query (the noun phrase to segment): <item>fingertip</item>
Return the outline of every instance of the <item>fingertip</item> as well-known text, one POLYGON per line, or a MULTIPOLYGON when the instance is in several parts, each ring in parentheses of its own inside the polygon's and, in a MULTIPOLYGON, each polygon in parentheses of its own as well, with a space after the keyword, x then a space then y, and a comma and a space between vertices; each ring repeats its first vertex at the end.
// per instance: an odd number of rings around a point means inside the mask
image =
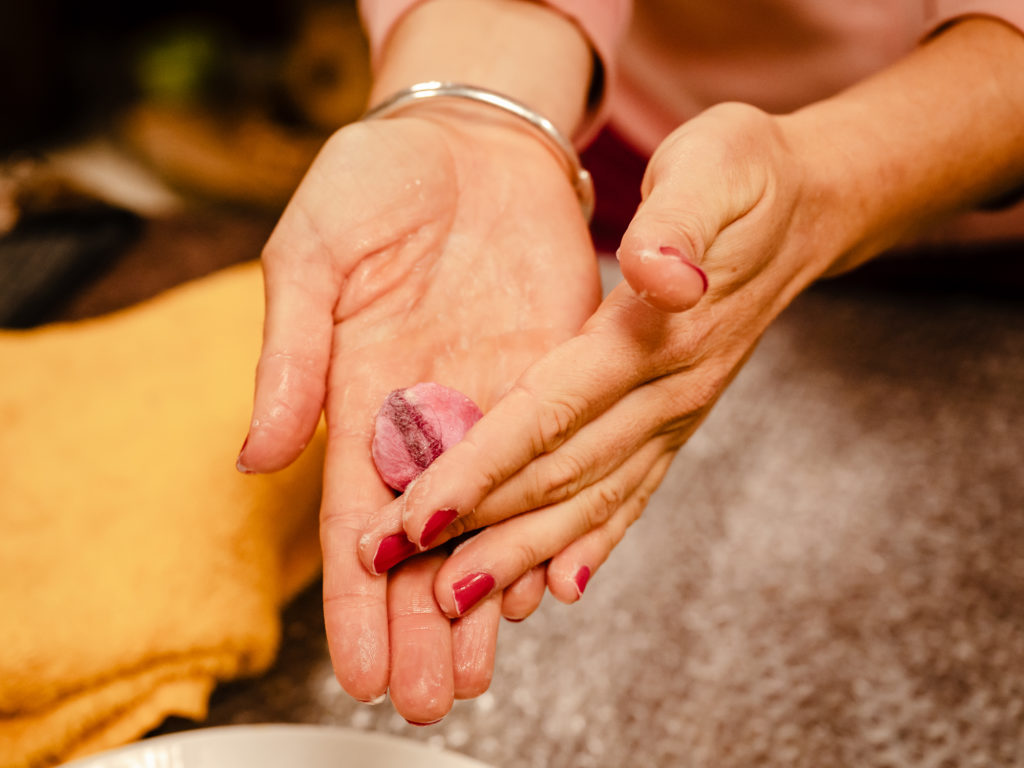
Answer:
POLYGON ((573 578, 573 582, 577 590, 578 597, 582 597, 590 578, 592 574, 591 570, 587 565, 582 565, 576 572, 573 578))
POLYGON ((548 589, 555 598, 565 604, 571 604, 580 600, 584 593, 593 575, 593 569, 587 564, 567 564, 559 563, 548 569, 548 589))
POLYGON ((685 311, 696 305, 708 290, 708 279, 704 271, 681 249, 673 245, 643 246, 627 246, 626 241, 617 253, 623 277, 641 300, 658 310, 673 313, 685 311))
POLYGON ((546 564, 542 564, 535 567, 520 577, 505 589, 502 599, 502 614, 505 619, 514 622, 521 622, 531 615, 542 603, 546 585, 546 564))
POLYGON ((484 693, 489 687, 492 680, 500 620, 501 595, 497 592, 467 617, 452 622, 454 689, 456 699, 474 698, 484 693))
POLYGON ((435 585, 435 598, 443 613, 449 618, 454 619, 463 617, 473 610, 476 606, 494 593, 498 585, 494 576, 484 571, 474 571, 460 576, 450 583, 447 579, 438 579, 435 585))
POLYGON ((443 508, 430 514, 425 521, 421 523, 414 519, 404 522, 406 534, 412 541, 418 541, 420 549, 428 549, 438 543, 442 534, 459 516, 458 511, 452 508, 443 508))
POLYGON ((249 475, 257 473, 247 464, 248 460, 246 457, 246 451, 249 441, 249 435, 247 433, 236 459, 236 470, 242 474, 249 475))
POLYGON ((347 694, 358 701, 365 703, 375 703, 388 693, 388 671, 386 642, 382 647, 378 637, 374 637, 370 632, 363 633, 352 643, 337 641, 337 633, 328 632, 328 643, 335 679, 347 694))
POLYGON ((298 420, 285 424, 254 417, 236 460, 236 469, 244 474, 269 473, 278 471, 288 466, 299 457, 312 440, 319 422, 319 409, 314 415, 304 420, 311 423, 302 423, 298 420))
POLYGON ((393 567, 419 552, 419 548, 412 542, 408 538, 404 532, 398 532, 381 537, 375 533, 365 534, 360 538, 359 549, 359 559, 363 566, 370 574, 377 575, 385 573, 393 567))

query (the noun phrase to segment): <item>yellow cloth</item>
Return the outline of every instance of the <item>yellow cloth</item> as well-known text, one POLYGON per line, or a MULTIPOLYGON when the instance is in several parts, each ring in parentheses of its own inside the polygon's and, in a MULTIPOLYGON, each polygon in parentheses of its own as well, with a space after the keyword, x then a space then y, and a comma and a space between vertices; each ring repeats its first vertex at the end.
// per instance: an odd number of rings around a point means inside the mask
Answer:
POLYGON ((279 640, 279 605, 318 574, 317 516, 323 448, 321 434, 295 466, 271 476, 241 476, 233 466, 247 424, 262 315, 262 289, 258 265, 246 264, 184 286, 137 307, 92 321, 0 334, 0 767, 46 766, 132 740, 173 714, 202 719, 215 681, 261 672, 272 663, 279 640))

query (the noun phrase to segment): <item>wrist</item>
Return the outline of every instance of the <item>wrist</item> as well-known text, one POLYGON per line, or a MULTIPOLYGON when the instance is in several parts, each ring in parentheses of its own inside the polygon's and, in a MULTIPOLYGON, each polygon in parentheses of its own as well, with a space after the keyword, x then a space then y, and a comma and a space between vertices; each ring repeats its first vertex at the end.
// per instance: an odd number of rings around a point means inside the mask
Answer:
POLYGON ((370 97, 371 108, 400 90, 424 81, 448 81, 465 83, 504 93, 551 120, 564 135, 573 137, 585 118, 594 57, 587 39, 575 24, 547 6, 526 0, 432 0, 417 5, 397 23, 381 55, 370 97))
POLYGON ((864 145, 864 137, 848 129, 850 117, 831 113, 831 105, 820 103, 792 114, 777 117, 786 145, 798 165, 801 182, 801 203, 798 214, 811 237, 808 255, 810 276, 808 283, 819 277, 842 273, 873 257, 888 245, 886 232, 878 230, 876 203, 882 192, 883 179, 863 177, 863 164, 858 159, 870 149, 864 145))
POLYGON ((469 106, 477 108, 468 112, 468 119, 478 125, 483 121, 501 119, 506 126, 528 131, 539 143, 543 145, 562 166, 578 200, 585 220, 589 222, 594 210, 594 187, 590 175, 583 167, 573 145, 550 120, 521 103, 495 91, 458 83, 426 82, 402 90, 390 96, 369 111, 362 119, 369 120, 392 116, 415 106, 435 105, 435 114, 459 116, 458 106, 469 106), (490 110, 490 115, 480 114, 480 106, 490 110))
POLYGON ((1024 136, 1019 129, 1024 103, 1024 39, 1000 21, 967 18, 950 27, 899 62, 846 91, 783 118, 801 148, 812 193, 820 197, 822 225, 834 237, 835 253, 828 271, 835 272, 851 268, 919 234, 937 222, 980 206, 1019 185, 1024 175, 1024 136))

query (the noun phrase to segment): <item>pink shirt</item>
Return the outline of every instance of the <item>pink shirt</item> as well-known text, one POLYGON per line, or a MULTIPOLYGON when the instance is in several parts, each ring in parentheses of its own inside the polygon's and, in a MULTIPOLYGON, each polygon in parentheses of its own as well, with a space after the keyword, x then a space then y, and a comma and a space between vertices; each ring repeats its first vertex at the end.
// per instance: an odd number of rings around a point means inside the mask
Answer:
MULTIPOLYGON (((840 3, 815 0, 569 0, 545 0, 552 7, 574 20, 588 36, 607 73, 607 88, 593 125, 609 122, 616 132, 641 152, 649 155, 669 132, 704 109, 721 101, 742 101, 775 113, 784 113, 832 95, 902 57, 927 36, 956 18, 975 15, 996 17, 1024 32, 1024 0, 860 0, 840 3)), ((973 215, 943 229, 942 239, 997 239, 1024 234, 1024 204, 1005 211, 973 215)), ((422 0, 359 0, 374 55, 379 53, 389 32, 400 16, 422 0)), ((579 138, 584 141, 594 134, 592 128, 579 138)))

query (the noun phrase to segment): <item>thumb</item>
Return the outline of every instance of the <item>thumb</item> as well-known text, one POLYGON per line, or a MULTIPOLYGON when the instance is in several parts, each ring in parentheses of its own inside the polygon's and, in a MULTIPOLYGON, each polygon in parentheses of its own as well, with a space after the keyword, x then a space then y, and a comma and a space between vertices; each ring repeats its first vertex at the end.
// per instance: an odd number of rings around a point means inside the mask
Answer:
POLYGON ((714 270, 709 282, 706 254, 722 230, 749 210, 756 199, 747 169, 736 163, 736 153, 730 150, 730 131, 724 130, 722 110, 713 110, 685 124, 666 139, 654 154, 645 173, 643 184, 643 200, 623 237, 617 255, 624 278, 641 299, 656 309, 673 313, 688 310, 699 302, 714 280, 714 270))
POLYGON ((708 242, 713 239, 715 232, 706 232, 694 215, 671 217, 672 206, 659 199, 666 194, 654 194, 642 204, 623 237, 617 256, 623 276, 635 293, 645 302, 656 309, 673 313, 688 310, 698 303, 709 287, 708 277, 701 266, 708 242))

